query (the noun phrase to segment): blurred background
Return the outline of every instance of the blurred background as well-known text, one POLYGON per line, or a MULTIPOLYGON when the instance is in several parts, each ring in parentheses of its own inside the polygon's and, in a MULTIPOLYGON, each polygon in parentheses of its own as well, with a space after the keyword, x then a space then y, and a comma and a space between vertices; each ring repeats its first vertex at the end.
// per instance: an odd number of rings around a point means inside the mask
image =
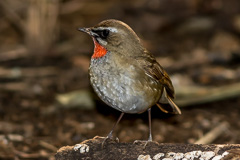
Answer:
MULTIPOLYGON (((101 102, 92 90, 88 78, 88 71, 89 61, 93 51, 93 42, 89 36, 77 31, 77 27, 88 27, 93 26, 103 20, 112 18, 121 20, 131 26, 142 40, 145 47, 156 56, 158 61, 168 72, 173 82, 176 92, 176 102, 182 110, 182 115, 175 116, 162 113, 157 107, 153 107, 153 139, 158 142, 169 143, 240 143, 240 21, 240 1, 236 0, 150 0, 114 0, 61 0, 9 0, 0 2, 0 155, 0 159, 53 159, 58 148, 65 145, 72 145, 95 136, 107 136, 120 113, 101 102)), ((118 126, 114 134, 123 142, 132 142, 137 139, 148 139, 148 130, 147 113, 139 115, 126 115, 118 126)))

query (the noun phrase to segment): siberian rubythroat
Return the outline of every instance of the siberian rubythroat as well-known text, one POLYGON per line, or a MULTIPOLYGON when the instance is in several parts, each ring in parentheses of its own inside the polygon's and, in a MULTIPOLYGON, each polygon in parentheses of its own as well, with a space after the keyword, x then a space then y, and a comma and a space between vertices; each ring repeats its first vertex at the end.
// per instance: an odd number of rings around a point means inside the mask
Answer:
POLYGON ((132 114, 141 113, 148 110, 149 122, 149 135, 148 142, 152 141, 151 126, 151 107, 156 105, 164 112, 168 113, 181 114, 181 111, 173 101, 174 95, 174 89, 169 76, 160 64, 156 61, 155 57, 145 49, 139 38, 133 30, 126 24, 117 20, 111 19, 100 22, 97 26, 86 28, 79 28, 79 30, 88 34, 92 37, 95 46, 93 55, 92 55, 89 69, 90 81, 93 88, 102 101, 108 105, 121 112, 121 114, 116 123, 106 138, 112 138, 113 131, 121 119, 125 112, 132 114), (168 103, 168 108, 164 107, 168 103))

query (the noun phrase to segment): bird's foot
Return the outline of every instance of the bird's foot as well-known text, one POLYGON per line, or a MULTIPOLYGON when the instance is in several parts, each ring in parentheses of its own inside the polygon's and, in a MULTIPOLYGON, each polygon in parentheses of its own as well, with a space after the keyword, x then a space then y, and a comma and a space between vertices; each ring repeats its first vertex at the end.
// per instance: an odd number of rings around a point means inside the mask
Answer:
POLYGON ((114 143, 119 143, 119 139, 116 137, 117 138, 113 138, 113 136, 109 136, 105 137, 102 143, 102 148, 104 148, 104 145, 106 141, 110 140, 116 142, 114 143))
POLYGON ((144 146, 144 150, 145 149, 149 142, 150 143, 154 143, 158 144, 159 143, 151 140, 135 140, 133 144, 141 143, 142 144, 143 142, 144 146))

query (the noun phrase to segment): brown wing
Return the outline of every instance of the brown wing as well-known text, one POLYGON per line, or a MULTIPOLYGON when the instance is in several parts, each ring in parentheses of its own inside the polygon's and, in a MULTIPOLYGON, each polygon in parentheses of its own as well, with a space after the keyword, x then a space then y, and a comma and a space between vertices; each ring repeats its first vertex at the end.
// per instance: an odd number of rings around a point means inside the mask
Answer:
POLYGON ((171 81, 170 78, 167 73, 163 68, 156 60, 151 54, 146 51, 145 52, 143 56, 141 56, 135 57, 140 65, 142 66, 145 71, 146 74, 154 79, 158 81, 162 84, 164 89, 163 90, 162 96, 160 100, 160 103, 157 103, 157 106, 164 112, 168 113, 181 114, 181 112, 177 105, 172 101, 175 95, 173 86, 171 81), (160 104, 162 100, 166 102, 170 105, 170 108, 161 104, 160 104))
POLYGON ((145 50, 145 54, 142 56, 135 57, 141 66, 143 66, 143 68, 145 71, 147 75, 160 82, 165 88, 167 93, 170 98, 174 98, 174 89, 171 81, 170 78, 166 72, 163 68, 156 60, 151 54, 146 51, 145 50))

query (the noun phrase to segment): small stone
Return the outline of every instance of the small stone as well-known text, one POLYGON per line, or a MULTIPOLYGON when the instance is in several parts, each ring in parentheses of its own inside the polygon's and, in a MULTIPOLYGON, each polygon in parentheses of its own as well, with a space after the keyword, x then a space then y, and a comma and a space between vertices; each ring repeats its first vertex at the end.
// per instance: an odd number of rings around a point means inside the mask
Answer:
POLYGON ((213 159, 211 160, 219 160, 223 157, 220 155, 213 157, 213 159))
POLYGON ((200 159, 201 160, 208 160, 212 158, 214 155, 215 157, 215 153, 212 151, 205 151, 207 152, 202 152, 200 159))
POLYGON ((188 152, 184 154, 184 158, 188 159, 189 160, 193 160, 194 158, 194 153, 192 152, 188 152))
POLYGON ((69 92, 71 93, 60 94, 56 96, 56 100, 58 105, 59 106, 63 108, 78 108, 88 110, 94 109, 95 107, 95 105, 91 96, 91 93, 87 90, 78 90, 80 91, 69 92))
POLYGON ((179 160, 183 158, 184 156, 184 154, 182 153, 177 153, 174 158, 175 160, 179 160))
POLYGON ((138 159, 136 160, 152 160, 150 156, 151 155, 139 155, 138 159))
POLYGON ((167 158, 171 158, 175 157, 176 153, 172 152, 168 152, 166 155, 167 158))
POLYGON ((75 150, 73 151, 77 151, 79 148, 80 153, 90 152, 89 151, 89 146, 85 144, 76 144, 73 149, 75 150))
POLYGON ((160 160, 160 158, 164 156, 164 153, 160 153, 156 154, 153 158, 155 160, 160 160))

